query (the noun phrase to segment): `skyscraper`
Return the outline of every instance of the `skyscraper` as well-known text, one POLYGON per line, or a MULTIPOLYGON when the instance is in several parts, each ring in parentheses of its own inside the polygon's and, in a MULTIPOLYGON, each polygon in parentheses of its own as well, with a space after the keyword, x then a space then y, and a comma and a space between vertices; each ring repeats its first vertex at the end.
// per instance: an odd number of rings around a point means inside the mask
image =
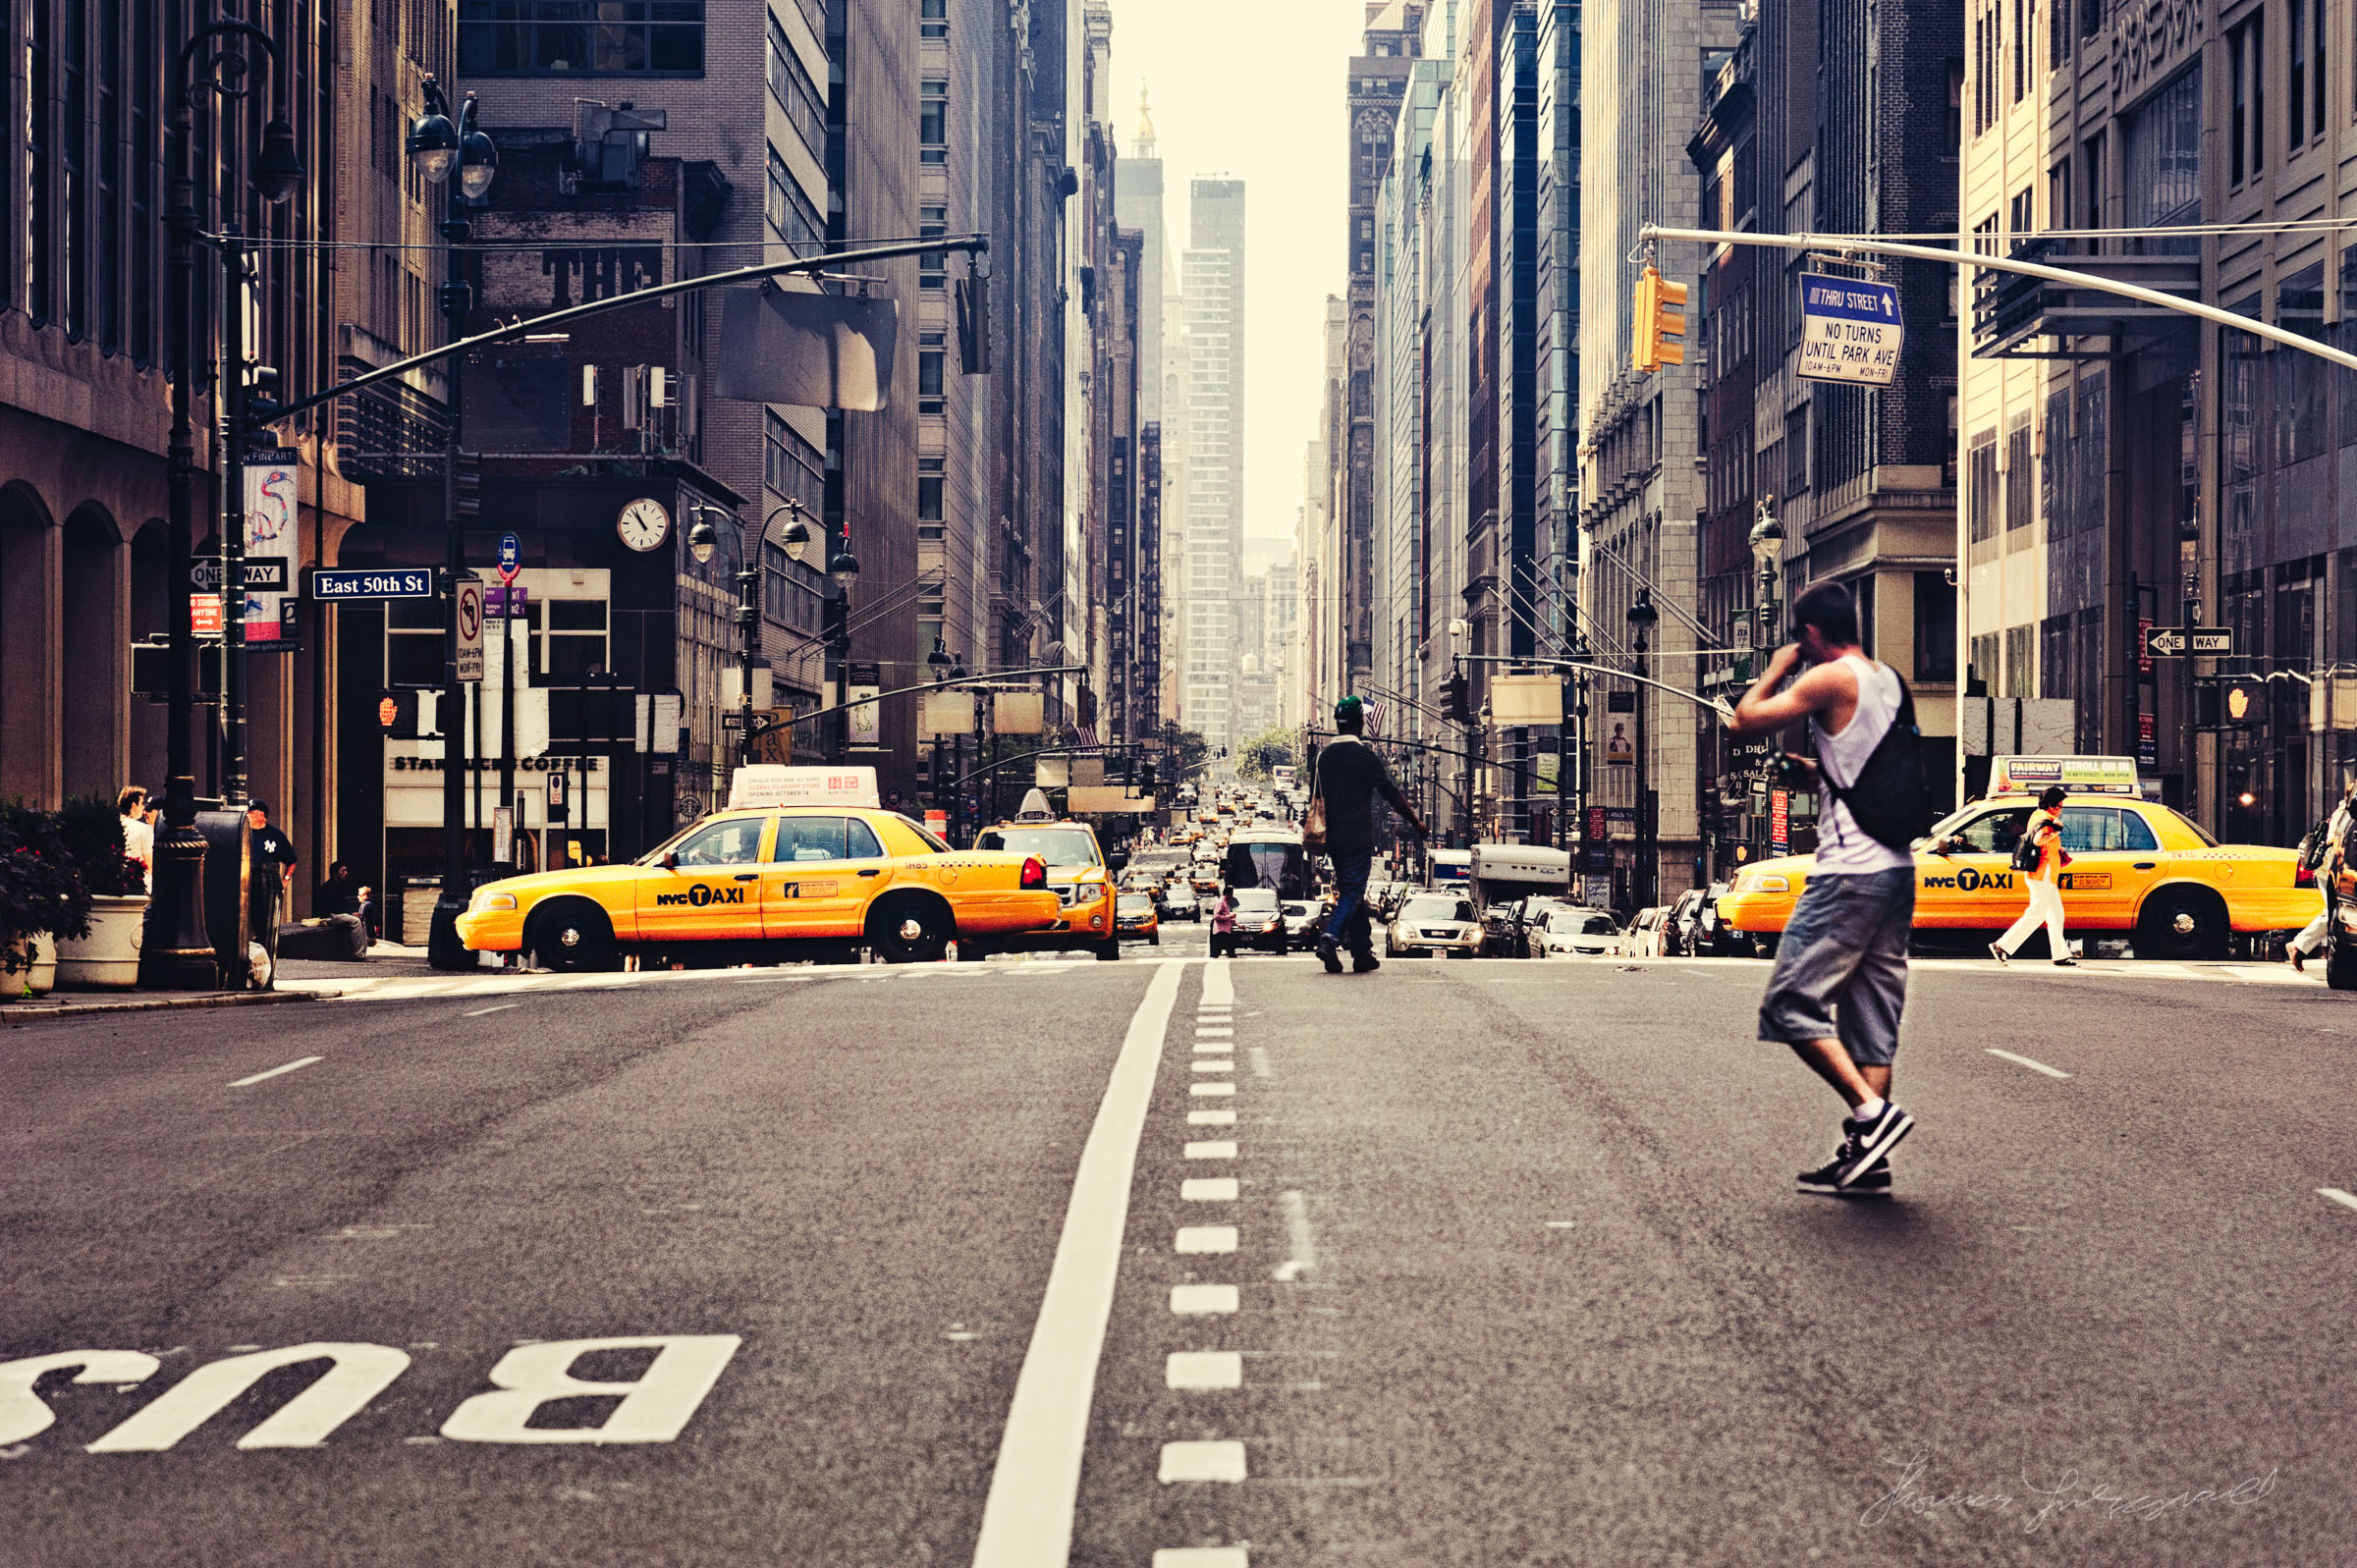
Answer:
POLYGON ((1190 194, 1190 244, 1182 260, 1185 350, 1187 365, 1184 616, 1180 654, 1183 664, 1180 723, 1202 733, 1216 751, 1236 741, 1232 704, 1236 656, 1234 600, 1241 571, 1245 187, 1238 179, 1194 179, 1190 194))

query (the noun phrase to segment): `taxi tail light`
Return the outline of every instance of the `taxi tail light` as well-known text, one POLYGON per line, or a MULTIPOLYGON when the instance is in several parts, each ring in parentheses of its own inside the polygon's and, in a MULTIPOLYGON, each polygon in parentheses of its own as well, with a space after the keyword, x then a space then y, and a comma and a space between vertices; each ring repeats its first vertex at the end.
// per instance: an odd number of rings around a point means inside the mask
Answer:
POLYGON ((2316 886, 2316 869, 2305 864, 2298 864, 2295 868, 2295 888, 2312 888, 2316 886))
POLYGON ((1020 872, 1019 887, 1021 891, 1039 891, 1047 888, 1047 868, 1044 860, 1036 856, 1025 858, 1020 872))

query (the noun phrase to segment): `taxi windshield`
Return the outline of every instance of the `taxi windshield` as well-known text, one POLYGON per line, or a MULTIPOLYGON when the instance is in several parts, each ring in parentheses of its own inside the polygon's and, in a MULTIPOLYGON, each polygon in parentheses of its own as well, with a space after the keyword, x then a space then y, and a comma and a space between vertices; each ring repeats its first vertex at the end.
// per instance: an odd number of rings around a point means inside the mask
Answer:
POLYGON ((1011 827, 987 830, 979 836, 975 847, 984 850, 1002 850, 1039 857, 1051 866, 1091 866, 1099 863, 1094 838, 1084 829, 1065 827, 1011 827))
POLYGON ((1124 913, 1144 913, 1150 911, 1153 905, 1151 897, 1142 893, 1124 893, 1119 895, 1117 907, 1124 913))

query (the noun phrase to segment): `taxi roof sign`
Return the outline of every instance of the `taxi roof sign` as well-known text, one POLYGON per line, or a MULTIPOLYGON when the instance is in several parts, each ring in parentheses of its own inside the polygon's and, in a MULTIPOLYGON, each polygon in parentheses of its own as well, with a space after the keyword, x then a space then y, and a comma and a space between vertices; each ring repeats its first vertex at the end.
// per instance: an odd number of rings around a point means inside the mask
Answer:
POLYGON ((2068 755, 2001 755, 1993 758, 1988 794, 2036 793, 2056 784, 2073 793, 2116 794, 2134 797, 2141 793, 2134 758, 2117 756, 2068 755))
POLYGON ((738 767, 733 776, 729 808, 827 806, 881 808, 875 767, 834 766, 794 766, 757 764, 738 767))

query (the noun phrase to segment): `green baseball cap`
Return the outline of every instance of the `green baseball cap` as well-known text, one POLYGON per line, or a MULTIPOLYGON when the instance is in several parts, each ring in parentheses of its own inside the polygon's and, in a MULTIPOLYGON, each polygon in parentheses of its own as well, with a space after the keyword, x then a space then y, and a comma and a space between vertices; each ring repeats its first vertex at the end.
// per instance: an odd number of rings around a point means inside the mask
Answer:
POLYGON ((1360 718, 1362 713, 1362 701, 1356 694, 1346 695, 1338 702, 1334 711, 1334 716, 1337 723, 1360 718))

